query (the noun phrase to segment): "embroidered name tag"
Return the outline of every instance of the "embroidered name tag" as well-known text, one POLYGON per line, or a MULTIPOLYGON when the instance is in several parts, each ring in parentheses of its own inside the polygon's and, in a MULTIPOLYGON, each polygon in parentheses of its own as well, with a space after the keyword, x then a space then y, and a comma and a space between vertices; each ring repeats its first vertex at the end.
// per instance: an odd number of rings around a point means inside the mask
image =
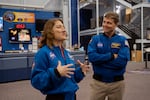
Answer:
POLYGON ((112 43, 111 46, 111 48, 120 48, 121 44, 119 43, 112 43))

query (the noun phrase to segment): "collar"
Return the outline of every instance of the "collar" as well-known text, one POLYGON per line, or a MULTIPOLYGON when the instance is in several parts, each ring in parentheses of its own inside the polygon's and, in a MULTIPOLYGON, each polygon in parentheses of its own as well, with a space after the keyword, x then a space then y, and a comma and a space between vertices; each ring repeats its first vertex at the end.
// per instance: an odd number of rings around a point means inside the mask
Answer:
MULTIPOLYGON (((103 33, 103 35, 107 37, 108 39, 109 37, 105 34, 107 33, 103 33)), ((111 38, 117 35, 115 34, 117 33, 114 33, 111 37, 111 38)))

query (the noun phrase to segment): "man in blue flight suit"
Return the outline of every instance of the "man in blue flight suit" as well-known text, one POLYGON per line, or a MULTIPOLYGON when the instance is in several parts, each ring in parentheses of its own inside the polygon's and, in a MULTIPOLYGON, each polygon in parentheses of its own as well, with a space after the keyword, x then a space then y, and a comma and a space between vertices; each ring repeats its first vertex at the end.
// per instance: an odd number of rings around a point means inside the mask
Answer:
POLYGON ((111 12, 107 12, 104 16, 102 25, 103 29, 104 32, 97 35, 93 36, 88 46, 88 56, 89 60, 92 64, 94 73, 93 75, 93 79, 91 85, 91 95, 90 100, 105 100, 107 97, 107 100, 122 100, 125 86, 124 79, 124 75, 127 63, 130 59, 130 55, 129 46, 127 41, 125 37, 121 35, 116 33, 115 29, 117 26, 119 21, 119 17, 117 13, 111 12))

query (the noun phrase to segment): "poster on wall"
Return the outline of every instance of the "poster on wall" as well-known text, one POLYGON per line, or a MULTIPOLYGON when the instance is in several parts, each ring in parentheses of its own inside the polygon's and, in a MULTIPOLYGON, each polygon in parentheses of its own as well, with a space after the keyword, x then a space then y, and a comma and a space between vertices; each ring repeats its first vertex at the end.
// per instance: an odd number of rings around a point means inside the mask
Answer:
POLYGON ((15 28, 11 29, 9 29, 9 43, 31 43, 31 30, 26 28, 23 29, 19 28, 21 29, 15 28))
POLYGON ((3 17, 5 21, 12 22, 21 22, 34 23, 35 21, 35 17, 34 13, 26 12, 14 12, 8 11, 4 13, 3 17))
POLYGON ((0 31, 3 31, 3 17, 0 17, 0 31))

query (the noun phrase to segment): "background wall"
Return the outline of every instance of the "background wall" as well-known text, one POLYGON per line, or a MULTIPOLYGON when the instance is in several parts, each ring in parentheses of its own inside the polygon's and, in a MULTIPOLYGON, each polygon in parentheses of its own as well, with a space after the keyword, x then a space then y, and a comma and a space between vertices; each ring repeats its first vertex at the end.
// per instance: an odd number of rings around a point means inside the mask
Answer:
MULTIPOLYGON (((13 49, 18 50, 19 48, 19 44, 15 44, 9 43, 8 38, 9 40, 9 33, 8 35, 9 29, 10 28, 14 28, 16 23, 12 22, 8 22, 4 21, 4 31, 0 31, 0 37, 2 37, 2 52, 4 52, 6 50, 15 50, 13 49)), ((10 9, 0 8, 0 17, 4 15, 3 14, 7 11, 25 12, 30 12, 35 14, 35 19, 46 19, 53 18, 55 17, 54 12, 56 11, 52 10, 54 11, 44 11, 26 10, 18 9, 14 9, 8 8, 10 9)), ((72 23, 71 21, 72 25, 72 38, 71 36, 72 40, 72 45, 76 44, 77 42, 78 44, 78 30, 77 15, 77 0, 72 0, 71 3, 71 15, 72 23)), ((39 36, 40 36, 41 33, 37 32, 36 31, 36 23, 22 23, 25 24, 26 28, 32 29, 31 30, 31 35, 32 37, 39 36)), ((28 44, 23 44, 24 48, 27 49, 28 49, 28 44)), ((56 4, 55 6, 57 6, 56 4)))
MULTIPOLYGON (((31 36, 34 37, 40 36, 41 34, 40 32, 36 32, 36 23, 31 23, 15 22, 10 22, 4 21, 4 30, 2 31, 0 31, 0 37, 2 37, 2 52, 4 52, 6 50, 18 50, 19 48, 19 43, 9 43, 9 29, 11 28, 15 28, 15 24, 21 23, 25 24, 26 28, 31 29, 31 36)), ((0 8, 0 17, 1 15, 1 18, 6 11, 10 11, 14 12, 12 11, 19 12, 27 12, 31 13, 30 12, 35 14, 35 20, 38 19, 46 19, 53 18, 55 17, 54 12, 38 11, 26 10, 10 9, 0 8)), ((23 45, 25 49, 28 49, 28 44, 30 43, 24 43, 23 45)))

